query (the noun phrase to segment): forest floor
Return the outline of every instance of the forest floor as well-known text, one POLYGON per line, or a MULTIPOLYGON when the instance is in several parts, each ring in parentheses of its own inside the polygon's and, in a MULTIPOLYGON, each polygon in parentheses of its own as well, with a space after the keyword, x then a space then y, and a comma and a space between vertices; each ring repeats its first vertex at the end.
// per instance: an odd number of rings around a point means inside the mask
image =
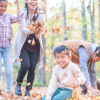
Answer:
POLYGON ((5 86, 0 86, 1 90, 0 91, 0 100, 41 100, 42 97, 46 94, 47 88, 48 87, 33 87, 33 88, 30 92, 31 95, 28 97, 24 96, 25 92, 25 87, 20 88, 22 89, 22 96, 19 96, 15 95, 15 86, 13 86, 13 88, 12 95, 7 93, 7 90, 5 86))
MULTIPOLYGON (((31 95, 29 97, 25 96, 24 97, 25 91, 25 87, 23 87, 21 88, 22 92, 22 96, 19 96, 15 95, 15 86, 13 86, 13 88, 12 95, 7 93, 7 91, 6 93, 7 89, 6 86, 0 86, 0 100, 41 100, 42 97, 45 96, 45 95, 47 91, 47 87, 33 87, 33 88, 30 92, 31 95)), ((74 95, 75 99, 66 99, 69 100, 100 100, 100 93, 97 97, 91 98, 90 93, 88 93, 85 95, 84 95, 80 93, 76 95, 74 92, 73 97, 74 95)))

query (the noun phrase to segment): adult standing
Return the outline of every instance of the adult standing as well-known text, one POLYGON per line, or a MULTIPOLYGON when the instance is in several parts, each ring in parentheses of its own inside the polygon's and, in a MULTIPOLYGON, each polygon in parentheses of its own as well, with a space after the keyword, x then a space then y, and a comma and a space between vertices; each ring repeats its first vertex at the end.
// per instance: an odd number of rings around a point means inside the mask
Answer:
POLYGON ((19 66, 19 64, 18 60, 21 59, 22 59, 21 64, 21 66, 18 73, 17 80, 17 84, 15 90, 15 94, 18 95, 22 95, 21 88, 21 84, 23 81, 23 79, 27 72, 28 72, 27 77, 27 83, 30 83, 30 85, 26 86, 25 96, 29 96, 30 94, 29 92, 32 87, 35 75, 35 71, 37 63, 39 62, 39 68, 43 67, 42 66, 42 65, 43 55, 44 57, 42 42, 41 37, 41 33, 43 33, 44 26, 45 16, 41 10, 39 12, 38 5, 38 0, 26 0, 25 8, 21 11, 24 13, 24 16, 22 20, 19 24, 20 24, 19 27, 19 31, 17 33, 15 37, 14 44, 14 61, 15 65, 19 66), (26 27, 30 26, 31 21, 33 24, 34 22, 38 24, 34 24, 34 30, 30 30, 30 29, 26 27), (22 26, 21 28, 20 26, 21 24, 22 26), (37 13, 40 12, 41 14, 37 13), (39 24, 38 22, 39 20, 39 24))
POLYGON ((99 92, 97 88, 96 78, 95 63, 100 61, 100 47, 96 44, 94 43, 92 44, 88 42, 81 40, 67 40, 60 43, 66 45, 71 49, 72 53, 72 62, 76 63, 77 65, 78 63, 82 72, 86 78, 86 82, 85 83, 82 87, 82 92, 85 93, 87 92, 87 89, 91 91, 93 95, 95 95, 99 92))

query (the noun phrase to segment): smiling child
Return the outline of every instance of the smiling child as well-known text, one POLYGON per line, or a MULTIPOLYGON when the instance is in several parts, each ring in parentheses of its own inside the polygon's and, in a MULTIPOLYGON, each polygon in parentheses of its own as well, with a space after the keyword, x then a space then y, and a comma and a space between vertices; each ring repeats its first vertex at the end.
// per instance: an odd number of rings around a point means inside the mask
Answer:
POLYGON ((52 77, 50 82, 46 96, 41 99, 44 100, 65 100, 71 98, 72 98, 73 87, 74 88, 75 88, 79 86, 80 84, 84 84, 84 83, 86 79, 82 73, 79 69, 79 67, 75 64, 71 62, 71 52, 69 48, 64 45, 59 45, 61 46, 57 46, 54 50, 53 53, 56 60, 56 62, 57 66, 55 66, 52 73, 52 77))

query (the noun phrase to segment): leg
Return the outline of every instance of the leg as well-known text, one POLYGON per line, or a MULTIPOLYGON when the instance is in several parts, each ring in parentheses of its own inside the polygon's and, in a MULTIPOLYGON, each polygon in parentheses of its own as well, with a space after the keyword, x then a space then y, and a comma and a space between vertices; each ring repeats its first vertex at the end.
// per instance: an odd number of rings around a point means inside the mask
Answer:
POLYGON ((84 94, 88 93, 87 92, 87 88, 85 84, 84 84, 82 85, 81 86, 83 95, 84 94))
POLYGON ((30 53, 30 67, 28 73, 27 80, 28 84, 30 81, 31 85, 30 86, 26 86, 26 89, 32 89, 32 87, 35 75, 35 71, 38 60, 39 56, 39 51, 32 53, 30 53))
POLYGON ((30 66, 29 54, 27 50, 23 48, 22 48, 20 57, 22 60, 21 64, 21 68, 19 70, 17 80, 17 84, 15 90, 15 94, 21 96, 22 94, 21 88, 21 84, 23 81, 23 79, 27 72, 30 66))
POLYGON ((72 90, 63 88, 61 88, 59 89, 60 93, 55 96, 54 96, 52 100, 64 100, 72 98, 72 90))
POLYGON ((0 46, 0 81, 1 81, 2 69, 2 62, 1 64, 2 60, 2 48, 0 46))
MULTIPOLYGON (((53 95, 52 99, 58 94, 60 93, 59 88, 58 88, 53 95)), ((40 100, 45 100, 46 98, 46 96, 45 96, 40 100)))
POLYGON ((23 79, 29 69, 30 65, 29 53, 28 52, 26 49, 22 48, 20 57, 22 60, 21 64, 21 68, 19 70, 17 80, 18 83, 22 83, 23 81, 23 79))
POLYGON ((12 92, 12 88, 13 74, 13 65, 12 52, 11 45, 9 44, 7 48, 4 48, 3 54, 3 58, 5 67, 6 77, 7 88, 7 92, 12 92))

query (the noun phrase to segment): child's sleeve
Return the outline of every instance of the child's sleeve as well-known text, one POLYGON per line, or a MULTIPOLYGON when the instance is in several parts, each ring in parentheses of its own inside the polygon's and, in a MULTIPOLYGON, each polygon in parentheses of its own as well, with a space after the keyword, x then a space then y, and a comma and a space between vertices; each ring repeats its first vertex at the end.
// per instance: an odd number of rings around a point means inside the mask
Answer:
POLYGON ((80 70, 78 66, 76 65, 74 66, 73 67, 74 76, 76 77, 76 80, 78 80, 80 84, 84 84, 86 80, 85 76, 83 74, 80 70))
POLYGON ((24 13, 19 13, 18 12, 17 17, 12 15, 10 15, 11 24, 19 22, 22 20, 24 13))
POLYGON ((46 96, 46 99, 44 100, 51 100, 52 97, 57 88, 57 79, 55 67, 53 70, 52 77, 50 81, 50 82, 46 96))

